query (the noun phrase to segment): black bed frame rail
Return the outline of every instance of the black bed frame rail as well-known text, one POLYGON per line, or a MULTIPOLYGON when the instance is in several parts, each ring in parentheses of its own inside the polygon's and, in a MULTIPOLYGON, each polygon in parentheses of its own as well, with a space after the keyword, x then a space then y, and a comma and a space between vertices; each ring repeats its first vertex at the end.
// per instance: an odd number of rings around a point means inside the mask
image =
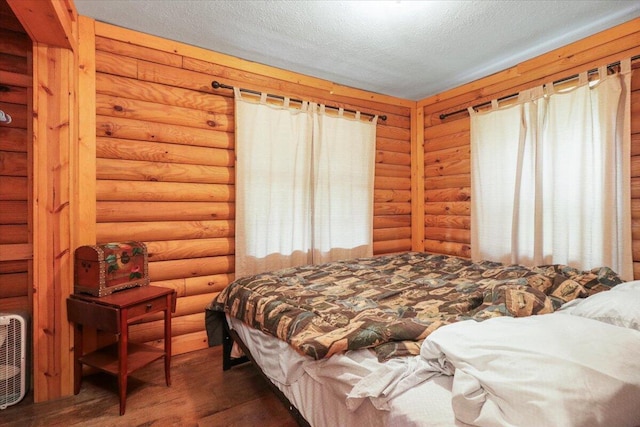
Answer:
POLYGON ((310 425, 294 405, 288 399, 281 390, 277 388, 260 368, 251 354, 247 347, 242 341, 236 332, 230 328, 225 318, 223 318, 223 371, 229 370, 234 366, 242 364, 251 361, 261 375, 268 384, 271 389, 288 410, 300 427, 311 427, 310 425), (243 352, 245 356, 238 358, 232 358, 231 353, 234 341, 236 342, 243 352))
POLYGON ((223 348, 223 371, 229 370, 234 366, 248 362, 250 359, 246 355, 249 354, 244 345, 239 338, 235 332, 230 329, 225 318, 223 318, 223 338, 222 342, 223 348), (239 358, 232 358, 231 355, 234 341, 238 342, 245 355, 239 358))

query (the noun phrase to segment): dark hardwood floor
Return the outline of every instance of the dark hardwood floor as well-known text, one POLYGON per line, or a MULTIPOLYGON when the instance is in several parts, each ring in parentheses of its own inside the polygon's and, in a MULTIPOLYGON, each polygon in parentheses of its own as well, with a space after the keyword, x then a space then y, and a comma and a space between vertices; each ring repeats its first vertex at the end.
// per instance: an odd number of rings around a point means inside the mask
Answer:
POLYGON ((167 388, 164 378, 163 361, 158 361, 133 373, 129 378, 126 408, 126 413, 120 417, 116 378, 100 373, 85 376, 79 395, 42 403, 34 404, 29 394, 22 402, 0 411, 0 426, 7 426, 174 426, 230 426, 293 427, 297 425, 284 406, 273 393, 258 371, 249 363, 235 367, 228 371, 222 371, 222 355, 220 346, 173 357, 171 370, 172 386, 167 388))

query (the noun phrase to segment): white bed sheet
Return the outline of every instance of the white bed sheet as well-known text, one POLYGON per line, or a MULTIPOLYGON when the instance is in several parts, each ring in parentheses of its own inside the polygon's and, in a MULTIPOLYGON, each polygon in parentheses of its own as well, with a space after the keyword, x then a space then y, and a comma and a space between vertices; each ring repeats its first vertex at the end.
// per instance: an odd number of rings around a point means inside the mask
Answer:
MULTIPOLYGON (((444 326, 433 332, 424 342, 421 349, 424 368, 448 373, 455 368, 452 390, 452 405, 458 418, 478 426, 491 427, 517 426, 522 427, 554 426, 575 427, 628 427, 640 425, 640 361, 640 331, 578 316, 575 309, 571 314, 562 312, 520 318, 498 317, 480 323, 470 320, 444 326)), ((582 304, 587 303, 593 296, 586 299, 582 304)))
POLYGON ((346 397, 353 385, 359 382, 364 376, 382 366, 373 353, 368 350, 358 350, 326 360, 317 361, 299 354, 283 341, 246 326, 243 322, 226 316, 231 328, 235 330, 250 351, 256 362, 267 376, 283 393, 313 427, 356 426, 396 426, 463 427, 467 425, 456 420, 451 405, 451 396, 452 376, 439 376, 423 382, 388 402, 389 410, 379 410, 374 407, 370 400, 364 400, 353 413, 347 408, 346 397))

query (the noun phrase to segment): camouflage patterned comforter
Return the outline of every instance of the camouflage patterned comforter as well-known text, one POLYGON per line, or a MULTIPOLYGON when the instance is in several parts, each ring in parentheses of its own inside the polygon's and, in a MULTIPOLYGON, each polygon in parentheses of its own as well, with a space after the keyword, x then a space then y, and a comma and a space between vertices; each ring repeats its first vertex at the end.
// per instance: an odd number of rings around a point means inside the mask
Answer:
POLYGON ((424 253, 409 252, 400 254, 304 266, 238 279, 227 287, 209 306, 208 310, 223 311, 253 327, 286 341, 299 352, 315 359, 327 358, 336 353, 363 348, 373 348, 381 361, 393 357, 419 354, 421 341, 439 326, 467 319, 482 320, 497 316, 522 316, 550 313, 567 301, 606 290, 622 281, 610 268, 604 267, 583 272, 564 265, 553 265, 530 268, 485 261, 476 263, 464 258, 424 253))

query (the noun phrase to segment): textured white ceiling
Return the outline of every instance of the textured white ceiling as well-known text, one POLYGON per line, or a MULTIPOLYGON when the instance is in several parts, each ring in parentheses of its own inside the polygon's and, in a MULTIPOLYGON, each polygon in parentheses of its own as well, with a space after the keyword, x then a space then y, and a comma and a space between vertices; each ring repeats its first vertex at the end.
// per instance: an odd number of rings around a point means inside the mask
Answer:
POLYGON ((109 23, 216 51, 252 61, 317 77, 348 86, 408 99, 418 100, 502 70, 525 60, 640 16, 640 1, 540 1, 489 0, 443 1, 263 1, 241 0, 74 0, 79 13, 109 23))

